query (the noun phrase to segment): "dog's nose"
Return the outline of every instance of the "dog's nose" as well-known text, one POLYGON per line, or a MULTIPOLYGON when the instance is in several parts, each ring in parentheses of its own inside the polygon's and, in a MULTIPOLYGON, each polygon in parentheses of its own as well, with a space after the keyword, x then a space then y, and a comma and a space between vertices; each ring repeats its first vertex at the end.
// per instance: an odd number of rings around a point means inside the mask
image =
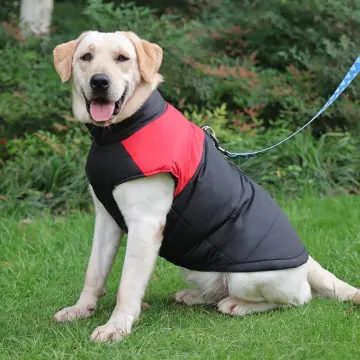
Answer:
POLYGON ((98 92, 102 92, 107 90, 109 88, 110 84, 110 79, 106 74, 98 73, 100 74, 95 74, 91 77, 90 81, 90 85, 93 90, 98 92))

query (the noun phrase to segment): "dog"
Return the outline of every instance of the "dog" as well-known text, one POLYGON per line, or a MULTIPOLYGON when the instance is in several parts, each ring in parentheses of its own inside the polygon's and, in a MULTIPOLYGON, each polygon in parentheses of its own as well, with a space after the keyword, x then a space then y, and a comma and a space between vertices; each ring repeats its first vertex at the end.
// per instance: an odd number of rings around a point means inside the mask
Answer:
POLYGON ((140 314, 143 295, 159 254, 182 268, 185 279, 195 287, 177 292, 174 300, 190 305, 201 304, 214 304, 221 313, 238 316, 289 306, 299 306, 310 301, 314 292, 326 297, 360 303, 358 289, 340 280, 319 265, 307 252, 285 215, 262 188, 222 157, 206 134, 163 100, 157 89, 163 79, 159 72, 163 53, 161 47, 140 38, 132 32, 103 33, 91 31, 82 34, 79 38, 57 46, 54 50, 54 66, 63 83, 72 78, 72 107, 75 118, 86 125, 94 139, 86 167, 96 213, 93 242, 83 289, 75 305, 60 310, 54 317, 57 322, 64 322, 91 316, 96 309, 99 298, 105 294, 105 283, 124 233, 128 234, 125 259, 115 308, 107 323, 96 328, 91 336, 91 340, 99 342, 120 340, 131 331, 140 314))

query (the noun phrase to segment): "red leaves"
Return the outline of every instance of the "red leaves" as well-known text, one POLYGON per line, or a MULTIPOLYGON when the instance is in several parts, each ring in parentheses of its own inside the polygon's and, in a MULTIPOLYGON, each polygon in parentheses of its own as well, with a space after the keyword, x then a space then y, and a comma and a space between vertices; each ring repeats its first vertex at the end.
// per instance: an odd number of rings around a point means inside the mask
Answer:
POLYGON ((249 69, 245 67, 241 66, 237 67, 233 67, 222 65, 217 66, 219 67, 211 67, 210 65, 202 64, 193 59, 188 58, 184 58, 185 62, 194 68, 201 71, 204 74, 216 76, 221 77, 231 77, 245 79, 257 79, 257 74, 249 69))

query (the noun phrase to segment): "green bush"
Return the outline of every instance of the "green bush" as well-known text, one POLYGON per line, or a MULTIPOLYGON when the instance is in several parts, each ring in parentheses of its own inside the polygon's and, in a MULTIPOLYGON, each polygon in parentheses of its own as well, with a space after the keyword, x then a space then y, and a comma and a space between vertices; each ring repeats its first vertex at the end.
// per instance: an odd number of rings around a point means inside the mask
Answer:
MULTIPOLYGON (((10 36, 1 36, 0 59, 1 74, 0 113, 0 131, 8 136, 19 135, 39 129, 49 129, 54 122, 64 122, 69 116, 69 84, 61 87, 52 65, 51 52, 56 44, 70 40, 90 27, 101 31, 133 30, 143 37, 160 44, 164 49, 164 59, 161 71, 166 79, 162 87, 165 97, 181 109, 190 109, 193 105, 215 107, 225 102, 231 112, 230 126, 245 122, 251 124, 260 120, 266 127, 274 120, 283 120, 293 128, 303 123, 316 113, 335 89, 348 68, 356 57, 360 42, 356 34, 360 21, 360 4, 352 1, 339 2, 335 0, 324 2, 320 0, 309 2, 305 0, 294 2, 280 0, 260 1, 244 1, 241 7, 236 0, 222 0, 211 6, 206 0, 201 6, 202 11, 196 20, 186 20, 182 17, 169 14, 158 16, 152 8, 122 2, 116 7, 111 3, 104 3, 100 0, 89 0, 80 16, 81 2, 56 4, 53 23, 55 31, 50 38, 30 39, 24 42, 17 42, 10 36)), ((357 82, 337 101, 315 125, 316 134, 337 128, 358 130, 359 94, 360 86, 357 82)), ((191 8, 192 1, 180 2, 177 6, 191 8)))
MULTIPOLYGON (((358 194, 360 189, 360 154, 357 150, 360 145, 360 139, 349 132, 331 132, 321 135, 319 139, 314 139, 309 130, 305 130, 280 146, 259 156, 249 159, 239 159, 234 162, 246 173, 271 192, 273 196, 281 194, 293 197, 300 197, 307 193, 318 195, 349 193, 358 194)), ((207 110, 188 112, 184 113, 189 119, 201 126, 208 125, 214 129, 222 147, 232 152, 249 152, 269 147, 289 135, 291 131, 287 124, 282 121, 272 122, 271 127, 267 129, 259 123, 252 127, 243 127, 242 131, 236 130, 230 134, 226 124, 229 114, 224 106, 211 111, 207 110)))
POLYGON ((68 86, 64 87, 60 86, 58 77, 54 70, 50 56, 42 50, 46 44, 46 40, 38 40, 32 39, 27 43, 18 43, 10 39, 0 51, 0 64, 1 68, 0 75, 0 133, 6 137, 21 136, 26 132, 32 132, 40 129, 49 128, 58 121, 63 122, 64 118, 68 116, 71 105, 68 86))
MULTIPOLYGON (((72 210, 89 209, 91 205, 90 197, 87 191, 87 182, 84 168, 86 156, 92 140, 82 124, 76 124, 67 129, 60 128, 57 134, 40 131, 21 139, 10 140, 7 144, 7 151, 10 158, 0 169, 0 212, 8 212, 28 216, 39 210, 48 209, 55 213, 67 213, 72 210)), ((349 193, 358 193, 360 186, 360 155, 358 151, 360 140, 349 133, 329 133, 321 136, 318 142, 314 140, 309 132, 304 132, 280 147, 256 158, 236 161, 237 165, 274 195, 281 193, 289 196, 298 197, 308 193, 319 195, 349 193)), ((242 132, 235 133, 230 138, 226 126, 228 115, 225 106, 212 110, 194 110, 184 114, 200 126, 208 125, 214 128, 219 139, 226 148, 233 151, 247 151, 260 149, 268 146, 287 135, 289 131, 281 122, 272 126, 270 131, 261 126, 242 132)))
MULTIPOLYGON (((166 80, 160 87, 164 97, 200 126, 209 125, 213 127, 222 143, 237 151, 259 149, 273 144, 307 121, 319 110, 334 90, 357 55, 360 43, 357 33, 360 23, 360 3, 355 1, 321 1, 247 0, 240 3, 236 0, 208 1, 179 0, 171 3, 161 0, 139 0, 135 2, 90 0, 78 0, 73 2, 56 0, 53 21, 53 33, 47 37, 18 41, 13 37, 17 30, 15 20, 18 9, 8 0, 0 11, 0 19, 8 21, 0 30, 0 200, 0 207, 12 211, 49 208, 57 213, 90 206, 83 166, 90 138, 80 127, 67 124, 72 119, 71 108, 70 84, 61 85, 52 63, 52 50, 58 44, 72 39, 90 28, 105 31, 131 30, 150 41, 156 42, 164 48, 164 59, 161 71, 166 80)), ((358 113, 360 109, 360 84, 357 80, 326 113, 309 129, 279 148, 256 158, 238 162, 244 170, 274 194, 279 191, 292 196, 298 196, 309 189, 319 194, 355 193, 359 191, 360 174, 358 113)))
POLYGON ((91 143, 90 136, 82 131, 80 127, 75 126, 57 135, 47 132, 39 131, 31 135, 27 135, 21 139, 10 140, 7 144, 7 152, 10 157, 0 169, 0 195, 2 195, 0 202, 0 212, 5 211, 14 213, 27 214, 37 210, 49 209, 56 213, 64 213, 76 209, 88 209, 90 197, 87 191, 88 185, 84 170, 86 155, 91 143))
MULTIPOLYGON (((266 122, 272 119, 283 119, 297 125, 310 118, 319 110, 339 84, 349 68, 357 57, 360 46, 360 39, 357 35, 360 24, 360 2, 356 1, 319 0, 311 1, 304 0, 292 1, 277 0, 261 1, 244 1, 241 5, 235 0, 223 0, 218 3, 217 9, 202 14, 202 22, 207 23, 209 30, 203 38, 203 44, 213 49, 218 54, 212 60, 214 66, 219 67, 221 63, 228 67, 243 68, 243 77, 238 71, 236 78, 231 83, 219 89, 219 96, 230 105, 235 103, 235 108, 249 109, 261 106, 258 116, 266 122)), ((360 83, 356 81, 315 126, 318 131, 326 131, 338 127, 358 130, 358 115, 360 108, 360 83)))
POLYGON ((2 0, 0 11, 0 22, 3 21, 8 20, 12 20, 16 19, 20 10, 20 1, 8 0, 2 0))

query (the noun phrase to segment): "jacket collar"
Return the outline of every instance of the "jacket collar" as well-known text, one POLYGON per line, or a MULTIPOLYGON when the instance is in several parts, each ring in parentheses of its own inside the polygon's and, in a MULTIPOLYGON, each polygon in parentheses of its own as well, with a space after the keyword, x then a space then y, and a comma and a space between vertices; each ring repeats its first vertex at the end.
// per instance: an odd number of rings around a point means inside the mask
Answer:
POLYGON ((100 146, 105 146, 120 142, 127 138, 160 116, 167 109, 167 104, 159 92, 155 90, 140 108, 130 117, 116 124, 105 127, 100 127, 88 123, 86 125, 95 143, 100 146))

